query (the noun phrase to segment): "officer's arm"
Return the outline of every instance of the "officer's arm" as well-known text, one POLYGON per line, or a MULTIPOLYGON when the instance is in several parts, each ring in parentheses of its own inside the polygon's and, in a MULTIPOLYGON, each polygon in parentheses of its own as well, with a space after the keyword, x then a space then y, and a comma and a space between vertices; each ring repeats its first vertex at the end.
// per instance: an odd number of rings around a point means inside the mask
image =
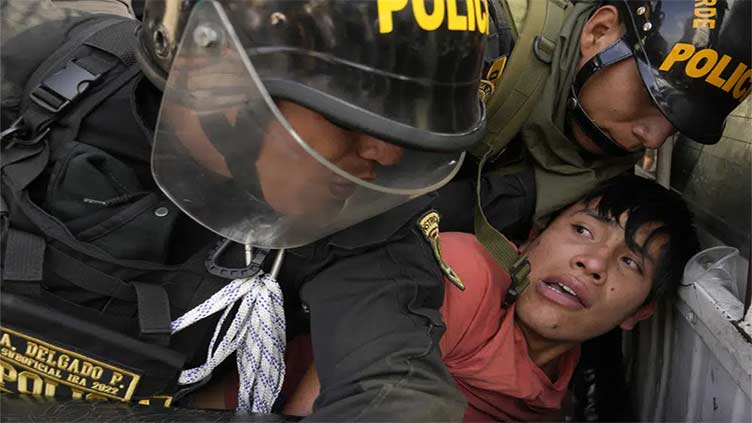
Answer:
MULTIPOLYGON (((429 245, 412 221, 410 226, 398 232, 386 245, 356 250, 356 255, 335 260, 301 288, 302 300, 309 305, 311 316, 311 331, 315 361, 321 384, 321 392, 314 406, 313 420, 458 421, 463 417, 465 403, 441 359, 438 341, 444 329, 439 310, 443 296, 443 278, 429 245)), ((330 255, 353 253, 333 246, 330 255)))

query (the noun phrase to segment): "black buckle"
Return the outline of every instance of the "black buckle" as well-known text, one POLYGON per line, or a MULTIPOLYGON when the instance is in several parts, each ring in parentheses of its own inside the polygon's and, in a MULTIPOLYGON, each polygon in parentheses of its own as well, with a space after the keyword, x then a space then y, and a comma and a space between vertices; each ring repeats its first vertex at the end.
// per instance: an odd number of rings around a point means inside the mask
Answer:
POLYGON ((30 94, 31 99, 39 106, 53 113, 58 113, 66 107, 89 88, 92 84, 100 78, 102 74, 93 74, 72 60, 67 63, 65 67, 41 82, 30 94))
POLYGON ((519 295, 526 289, 529 284, 528 276, 530 272, 530 265, 526 255, 521 255, 508 270, 511 280, 511 284, 507 292, 503 302, 502 307, 507 308, 516 302, 519 295))

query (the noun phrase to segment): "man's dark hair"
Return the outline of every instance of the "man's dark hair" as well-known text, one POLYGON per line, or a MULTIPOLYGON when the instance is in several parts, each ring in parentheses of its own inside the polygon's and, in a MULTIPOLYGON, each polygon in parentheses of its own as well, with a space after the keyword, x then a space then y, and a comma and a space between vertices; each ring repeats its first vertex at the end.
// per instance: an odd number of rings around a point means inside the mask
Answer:
POLYGON ((628 174, 615 177, 605 181, 599 185, 582 199, 586 204, 598 199, 596 211, 601 217, 617 219, 626 211, 628 217, 625 226, 625 240, 629 248, 646 255, 651 242, 663 236, 668 236, 668 241, 659 254, 656 270, 650 293, 645 303, 673 296, 681 280, 685 263, 700 249, 696 230, 693 224, 693 217, 685 202, 677 193, 667 189, 655 182, 632 174, 628 174), (649 234, 642 246, 638 245, 634 238, 640 228, 651 223, 661 224, 649 234))

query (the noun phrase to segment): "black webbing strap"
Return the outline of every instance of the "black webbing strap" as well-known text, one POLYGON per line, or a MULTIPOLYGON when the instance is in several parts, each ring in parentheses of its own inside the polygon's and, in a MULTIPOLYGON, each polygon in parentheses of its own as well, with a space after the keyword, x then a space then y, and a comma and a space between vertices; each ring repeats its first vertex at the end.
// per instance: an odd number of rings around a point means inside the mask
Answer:
POLYGON ((630 153, 614 140, 599 127, 593 121, 583 108, 579 100, 579 95, 585 84, 592 75, 604 68, 633 56, 633 52, 623 37, 622 37, 586 62, 576 75, 571 90, 571 94, 567 105, 571 114, 584 132, 592 139, 602 151, 611 156, 624 156, 630 153))
POLYGON ((105 262, 114 264, 118 266, 147 271, 179 271, 182 267, 175 265, 170 265, 155 263, 143 260, 123 259, 116 258, 92 244, 80 242, 68 229, 65 225, 56 218, 48 214, 30 199, 28 191, 16 191, 13 186, 7 189, 5 184, 9 178, 3 178, 3 187, 4 191, 16 196, 14 205, 18 207, 32 224, 36 225, 46 236, 60 242, 70 249, 77 252, 105 262))
POLYGON ((578 95, 587 81, 591 76, 602 69, 612 65, 633 56, 633 52, 627 43, 624 37, 622 37, 594 56, 584 64, 577 73, 573 85, 578 95))
MULTIPOLYGON (((125 20, 97 32, 82 45, 94 48, 93 52, 82 55, 80 59, 74 59, 76 64, 84 68, 93 75, 101 75, 103 80, 99 82, 99 88, 94 92, 79 97, 75 106, 70 108, 58 120, 60 128, 64 128, 64 133, 60 133, 56 141, 64 143, 75 139, 79 132, 83 120, 100 104, 140 74, 140 68, 136 63, 131 41, 132 34, 138 26, 138 21, 125 20), (114 76, 108 74, 119 62, 125 66, 125 70, 114 76)), ((77 52, 75 57, 79 57, 77 52)))
POLYGON ((31 75, 27 81, 21 106, 22 113, 10 129, 6 131, 0 139, 4 140, 11 135, 15 138, 22 138, 36 142, 47 134, 45 129, 50 123, 45 118, 49 119, 50 115, 38 115, 33 118, 36 124, 29 124, 25 122, 23 114, 30 108, 31 100, 29 94, 44 79, 64 64, 66 59, 88 39, 98 32, 122 20, 122 18, 111 17, 93 22, 87 20, 81 27, 76 35, 72 37, 55 50, 31 75))
POLYGON ((133 281, 129 283, 105 273, 90 266, 54 247, 50 246, 47 251, 48 266, 54 273, 73 284, 87 291, 97 293, 104 296, 137 303, 140 338, 163 345, 169 345, 170 327, 171 322, 168 296, 165 288, 160 285, 133 281))
POLYGON ((61 49, 68 48, 67 54, 45 62, 34 74, 30 80, 31 89, 28 93, 28 101, 18 122, 24 129, 26 139, 38 139, 44 136, 48 128, 65 113, 66 109, 94 86, 101 77, 121 63, 129 67, 136 61, 128 37, 138 26, 138 21, 115 19, 98 23, 75 39, 73 44, 66 43, 61 49))
POLYGON ((43 267, 46 244, 45 240, 40 236, 11 228, 8 230, 3 253, 3 259, 2 276, 3 280, 28 281, 41 281, 43 277, 43 267))
POLYGON ((52 246, 49 246, 46 257, 48 261, 49 268, 60 277, 85 290, 109 297, 113 297, 125 301, 136 301, 136 293, 133 286, 119 279, 109 275, 88 265, 58 249, 52 246))
POLYGON ((125 20, 111 26, 105 30, 101 30, 97 32, 84 43, 84 44, 97 48, 117 57, 124 65, 128 66, 136 62, 133 46, 130 41, 139 25, 138 21, 129 20, 125 20))
POLYGON ((164 287, 160 285, 133 281, 132 285, 135 289, 137 298, 139 329, 140 329, 140 338, 147 341, 167 346, 169 342, 171 330, 170 306, 168 295, 164 287))
MULTIPOLYGON (((74 52, 89 39, 99 32, 121 21, 123 18, 111 17, 95 22, 87 21, 77 28, 78 33, 67 41, 53 52, 32 74, 27 83, 25 91, 27 93, 57 69, 61 67, 74 52)), ((28 96, 25 97, 22 110, 29 104, 28 96)))
POLYGON ((8 184, 13 190, 22 191, 34 180, 42 173, 49 162, 49 149, 44 143, 27 146, 5 149, 0 154, 0 168, 2 171, 3 182, 8 184))

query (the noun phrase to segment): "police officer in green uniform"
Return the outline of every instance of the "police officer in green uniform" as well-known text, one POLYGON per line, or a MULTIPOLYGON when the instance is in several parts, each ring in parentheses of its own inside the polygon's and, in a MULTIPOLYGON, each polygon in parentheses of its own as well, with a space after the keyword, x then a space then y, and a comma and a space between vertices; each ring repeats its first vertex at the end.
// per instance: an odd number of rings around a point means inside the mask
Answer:
MULTIPOLYGON (((484 164, 480 179, 482 209, 493 227, 523 239, 532 220, 545 217, 589 191, 597 182, 633 168, 645 148, 658 148, 676 132, 698 143, 709 145, 719 142, 727 115, 748 96, 752 82, 751 6, 749 1, 697 2, 689 0, 615 0, 566 2, 548 1, 530 2, 523 28, 489 104, 489 135, 475 154, 484 164)), ((437 208, 443 213, 443 230, 474 231, 474 215, 464 205, 476 201, 475 176, 458 180, 443 188, 437 208)))
MULTIPOLYGON (((554 212, 592 189, 596 183, 619 173, 631 171, 645 148, 659 148, 674 132, 706 146, 719 142, 727 115, 748 96, 752 82, 752 43, 751 37, 752 3, 746 0, 714 1, 669 0, 553 1, 530 1, 523 28, 508 59, 489 64, 485 79, 494 81, 493 71, 504 70, 489 103, 489 135, 474 154, 480 161, 479 169, 463 169, 463 175, 440 190, 440 199, 434 204, 442 214, 442 229, 475 233, 484 245, 514 276, 514 287, 505 302, 512 302, 527 285, 528 264, 513 250, 507 249, 503 236, 525 241, 533 223, 547 219, 554 212), (473 213, 468 204, 480 205, 473 213)), ((614 331, 583 345, 583 358, 571 389, 578 404, 572 414, 574 420, 589 418, 617 421, 633 420, 619 361, 621 356, 621 331, 614 331)))
MULTIPOLYGON (((146 1, 143 24, 99 15, 36 28, 3 43, 3 61, 11 67, 36 50, 51 55, 30 77, 19 103, 3 111, 3 359, 4 391, 29 392, 38 379, 40 392, 64 397, 127 400, 154 404, 155 398, 190 406, 190 396, 211 377, 185 383, 181 371, 204 364, 210 339, 233 328, 215 329, 221 313, 215 313, 172 335, 169 323, 205 301, 232 281, 253 277, 258 269, 276 276, 284 292, 289 332, 299 330, 297 316, 307 314, 322 388, 312 419, 325 420, 460 420, 465 404, 441 361, 437 345, 444 328, 438 310, 444 294, 439 255, 418 223, 430 208, 431 192, 451 179, 463 161, 464 152, 485 135, 485 111, 478 89, 489 11, 485 0, 434 4, 429 21, 421 2, 201 1, 146 1), (88 379, 69 363, 72 356, 101 369, 96 380, 88 379), (45 40, 46 45, 30 45, 23 40, 45 40)), ((250 328, 251 336, 264 336, 274 322, 250 328)))

